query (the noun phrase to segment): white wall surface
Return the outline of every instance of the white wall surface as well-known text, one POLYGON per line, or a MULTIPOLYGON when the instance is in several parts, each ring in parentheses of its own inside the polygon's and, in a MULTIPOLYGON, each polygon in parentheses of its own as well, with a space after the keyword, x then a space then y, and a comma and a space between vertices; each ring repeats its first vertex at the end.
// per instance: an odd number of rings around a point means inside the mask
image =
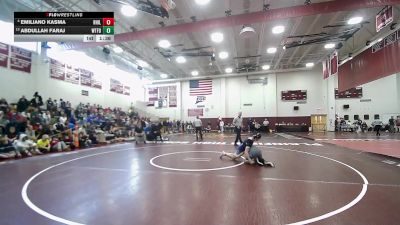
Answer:
MULTIPOLYGON (((4 68, 0 68, 0 96, 5 98, 10 102, 17 102, 22 95, 26 95, 28 99, 32 98, 34 92, 38 91, 45 101, 49 97, 59 99, 69 100, 74 106, 80 102, 87 103, 95 103, 107 107, 120 107, 127 109, 131 104, 144 99, 144 88, 137 75, 114 69, 101 69, 96 65, 89 63, 76 63, 73 65, 95 72, 96 78, 102 81, 102 90, 70 83, 50 78, 49 73, 49 63, 36 54, 33 54, 32 63, 32 70, 30 74, 4 68), (109 91, 110 87, 110 77, 120 81, 126 86, 130 86, 131 95, 127 96, 109 91), (81 90, 89 90, 89 96, 81 96, 81 90)), ((62 60, 55 58, 57 60, 62 60)))

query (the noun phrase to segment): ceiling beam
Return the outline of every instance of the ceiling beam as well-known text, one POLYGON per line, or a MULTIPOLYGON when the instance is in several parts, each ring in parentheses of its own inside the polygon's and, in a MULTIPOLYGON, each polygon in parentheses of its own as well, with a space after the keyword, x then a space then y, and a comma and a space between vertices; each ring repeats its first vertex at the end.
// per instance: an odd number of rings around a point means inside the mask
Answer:
MULTIPOLYGON (((195 32, 203 32, 218 28, 229 27, 246 24, 250 24, 283 19, 305 16, 330 13, 342 11, 347 11, 368 8, 399 4, 400 0, 382 0, 378 1, 374 0, 346 0, 345 4, 340 1, 331 1, 318 3, 314 3, 309 5, 301 5, 283 8, 274 9, 263 11, 247 13, 225 17, 212 19, 163 27, 159 28, 155 28, 125 33, 115 35, 114 39, 115 43, 131 41, 170 35, 175 35, 180 33, 195 32)), ((75 49, 91 47, 108 44, 106 43, 71 43, 65 44, 65 48, 70 49, 75 49)))

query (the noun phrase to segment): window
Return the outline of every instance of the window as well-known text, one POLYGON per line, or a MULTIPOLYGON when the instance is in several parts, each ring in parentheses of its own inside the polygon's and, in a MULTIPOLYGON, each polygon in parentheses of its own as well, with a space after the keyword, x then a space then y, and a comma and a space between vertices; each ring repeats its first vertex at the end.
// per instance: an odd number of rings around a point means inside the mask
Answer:
POLYGON ((344 120, 349 120, 349 115, 344 115, 344 120))
POLYGON ((364 120, 369 120, 369 115, 367 114, 365 115, 364 116, 364 120))
POLYGON ((354 120, 359 120, 359 115, 354 115, 354 120))
POLYGON ((379 120, 380 118, 379 114, 375 114, 374 117, 375 120, 379 120))

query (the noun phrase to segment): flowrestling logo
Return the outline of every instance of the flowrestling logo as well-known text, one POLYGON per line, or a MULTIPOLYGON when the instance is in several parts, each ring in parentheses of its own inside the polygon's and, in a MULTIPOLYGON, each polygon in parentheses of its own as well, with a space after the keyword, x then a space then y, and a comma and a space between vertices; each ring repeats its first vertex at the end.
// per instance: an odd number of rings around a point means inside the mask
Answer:
POLYGON ((197 104, 201 102, 204 102, 206 100, 206 96, 197 96, 196 103, 194 104, 197 104))

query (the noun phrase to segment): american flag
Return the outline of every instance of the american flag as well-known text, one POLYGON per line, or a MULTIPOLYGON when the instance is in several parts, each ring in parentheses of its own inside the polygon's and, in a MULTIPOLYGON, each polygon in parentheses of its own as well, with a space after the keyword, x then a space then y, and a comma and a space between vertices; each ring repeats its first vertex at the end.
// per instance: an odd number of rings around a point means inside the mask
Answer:
POLYGON ((210 79, 206 80, 191 80, 190 83, 190 88, 189 93, 190 91, 190 96, 194 96, 211 95, 212 93, 212 80, 210 79))

